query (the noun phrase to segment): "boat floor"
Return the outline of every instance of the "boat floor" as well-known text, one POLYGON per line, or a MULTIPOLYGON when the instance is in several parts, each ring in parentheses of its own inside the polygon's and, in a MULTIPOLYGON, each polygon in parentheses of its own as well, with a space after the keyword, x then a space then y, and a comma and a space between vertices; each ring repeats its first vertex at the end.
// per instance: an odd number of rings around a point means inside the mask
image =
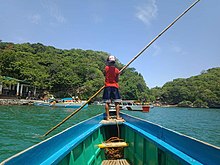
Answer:
POLYGON ((104 160, 102 161, 102 165, 130 165, 126 159, 119 159, 115 160, 104 160))

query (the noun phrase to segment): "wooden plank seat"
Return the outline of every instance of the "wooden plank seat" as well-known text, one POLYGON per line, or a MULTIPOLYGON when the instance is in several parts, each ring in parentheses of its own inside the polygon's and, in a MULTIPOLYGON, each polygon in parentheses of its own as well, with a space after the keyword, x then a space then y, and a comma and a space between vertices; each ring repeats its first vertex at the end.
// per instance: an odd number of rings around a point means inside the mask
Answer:
POLYGON ((112 125, 121 124, 126 121, 123 119, 118 120, 116 119, 110 119, 108 120, 101 120, 101 122, 100 123, 104 125, 112 125))
POLYGON ((118 159, 116 160, 104 160, 102 161, 102 165, 130 165, 128 161, 125 159, 118 159))

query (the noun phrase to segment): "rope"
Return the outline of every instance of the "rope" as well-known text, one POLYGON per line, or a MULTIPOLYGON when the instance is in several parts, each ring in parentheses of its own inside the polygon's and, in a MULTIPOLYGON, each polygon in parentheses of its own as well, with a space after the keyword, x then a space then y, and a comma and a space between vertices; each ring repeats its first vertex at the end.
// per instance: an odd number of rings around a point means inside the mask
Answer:
POLYGON ((116 121, 115 119, 116 123, 116 124, 118 132, 118 138, 120 138, 120 131, 118 123, 117 119, 116 121))
MULTIPOLYGON (((123 158, 124 156, 124 148, 122 147, 114 147, 110 148, 105 148, 105 153, 106 159, 110 160, 114 160, 123 158)), ((119 138, 120 137, 112 137, 108 139, 105 143, 118 142, 124 142, 124 140, 119 138)))
MULTIPOLYGON (((122 147, 113 147, 111 148, 105 148, 105 154, 107 159, 110 160, 120 159, 124 157, 124 148, 122 147)), ((120 139, 120 130, 117 120, 115 120, 116 122, 118 137, 113 137, 109 138, 106 142, 105 140, 105 143, 118 142, 124 142, 124 139, 120 139)))

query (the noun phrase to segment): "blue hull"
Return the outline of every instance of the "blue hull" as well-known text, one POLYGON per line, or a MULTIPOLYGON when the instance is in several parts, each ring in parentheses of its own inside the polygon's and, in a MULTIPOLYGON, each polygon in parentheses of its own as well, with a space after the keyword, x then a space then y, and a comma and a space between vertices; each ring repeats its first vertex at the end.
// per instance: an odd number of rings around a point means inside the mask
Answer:
MULTIPOLYGON (((130 160, 131 164, 151 164, 150 162, 154 162, 153 164, 164 164, 168 165, 173 164, 193 164, 198 165, 202 164, 213 165, 220 165, 220 148, 208 144, 178 133, 147 121, 124 114, 120 115, 127 121, 120 124, 121 134, 129 144, 128 149, 125 149, 125 156, 130 160), (146 150, 150 150, 150 155, 146 150), (152 154, 154 158, 149 158, 152 154)), ((100 164, 100 159, 104 159, 102 151, 96 146, 108 135, 104 135, 104 133, 113 133, 114 130, 109 125, 105 125, 99 122, 104 119, 104 113, 96 116, 71 127, 60 133, 16 155, 1 163, 6 165, 27 164, 79 164, 76 162, 80 162, 88 164, 100 164), (108 131, 103 131, 106 127, 108 131), (102 135, 104 137, 97 138, 102 135)))

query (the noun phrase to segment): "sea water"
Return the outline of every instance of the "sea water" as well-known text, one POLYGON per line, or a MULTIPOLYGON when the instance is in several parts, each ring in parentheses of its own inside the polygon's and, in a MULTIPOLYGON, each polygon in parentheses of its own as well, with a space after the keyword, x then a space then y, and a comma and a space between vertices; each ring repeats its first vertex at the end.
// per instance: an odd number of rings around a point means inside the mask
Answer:
MULTIPOLYGON (((45 138, 42 137, 46 132, 59 123, 67 116, 71 114, 75 109, 45 107, 31 106, 0 106, 0 162, 9 157, 51 136, 71 126, 91 117, 104 112, 104 106, 89 105, 88 108, 83 109, 55 130, 45 138)), ((168 108, 157 107, 150 109, 150 112, 146 113, 134 111, 130 111, 124 110, 122 112, 147 120, 173 130, 209 143, 220 147, 220 109, 212 109, 190 108, 168 108)))

